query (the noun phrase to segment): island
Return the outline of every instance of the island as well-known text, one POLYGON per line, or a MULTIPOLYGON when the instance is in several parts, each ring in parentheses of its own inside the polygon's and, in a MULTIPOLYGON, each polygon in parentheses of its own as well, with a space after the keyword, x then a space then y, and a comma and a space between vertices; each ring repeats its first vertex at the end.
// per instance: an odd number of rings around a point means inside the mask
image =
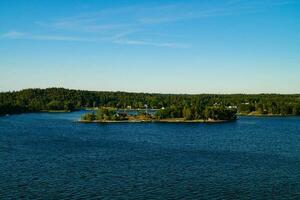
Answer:
POLYGON ((189 107, 185 107, 182 109, 174 107, 168 108, 164 108, 157 110, 154 112, 149 112, 147 109, 142 111, 133 112, 126 112, 126 110, 120 110, 113 108, 107 108, 103 107, 93 112, 84 114, 79 121, 83 123, 104 123, 127 122, 154 122, 177 123, 217 123, 224 122, 233 121, 237 119, 237 109, 229 108, 221 106, 210 106, 205 108, 202 112, 198 112, 189 107))

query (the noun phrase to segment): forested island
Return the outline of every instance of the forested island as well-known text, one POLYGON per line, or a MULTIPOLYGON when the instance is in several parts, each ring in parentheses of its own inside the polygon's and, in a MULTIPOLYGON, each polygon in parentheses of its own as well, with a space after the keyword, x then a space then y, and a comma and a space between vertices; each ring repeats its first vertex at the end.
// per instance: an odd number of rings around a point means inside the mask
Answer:
MULTIPOLYGON (((184 94, 163 94, 141 93, 115 92, 101 92, 93 91, 73 90, 61 88, 50 88, 46 89, 27 89, 19 91, 7 92, 0 93, 0 115, 34 112, 59 112, 72 111, 90 108, 99 108, 97 112, 91 114, 92 120, 94 115, 94 120, 109 120, 100 118, 101 112, 111 112, 101 116, 108 118, 115 116, 116 118, 111 120, 125 120, 118 117, 117 110, 124 109, 145 109, 145 107, 152 109, 157 109, 156 115, 147 116, 147 112, 135 117, 146 120, 162 120, 172 119, 197 120, 228 120, 235 119, 236 115, 266 115, 270 116, 275 115, 283 116, 292 115, 300 115, 300 95, 262 94, 251 95, 249 94, 231 94, 227 95, 205 94, 194 95, 184 94), (106 111, 105 108, 111 108, 106 111)), ((136 120, 127 116, 128 120, 136 120)))
POLYGON ((95 111, 91 113, 84 114, 81 118, 80 122, 94 122, 98 123, 111 122, 173 122, 184 122, 188 123, 203 122, 224 122, 231 121, 236 119, 236 109, 223 107, 224 106, 216 106, 206 107, 203 112, 196 115, 193 112, 190 107, 186 106, 181 110, 178 108, 163 108, 151 113, 146 110, 138 110, 135 114, 130 114, 124 110, 119 110, 112 108, 100 108, 95 111))

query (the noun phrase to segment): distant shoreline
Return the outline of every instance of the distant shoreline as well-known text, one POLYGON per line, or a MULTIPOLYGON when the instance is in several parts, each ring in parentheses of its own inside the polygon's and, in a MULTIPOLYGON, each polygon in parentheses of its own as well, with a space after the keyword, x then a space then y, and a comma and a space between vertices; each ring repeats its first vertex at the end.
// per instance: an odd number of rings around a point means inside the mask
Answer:
POLYGON ((69 113, 74 111, 68 110, 43 110, 39 112, 42 113, 69 113))
POLYGON ((77 110, 72 111, 70 110, 42 110, 40 111, 30 112, 26 112, 12 113, 0 114, 0 117, 14 115, 28 114, 32 114, 36 113, 34 114, 45 113, 69 113, 79 111, 77 110))
MULTIPOLYGON (((140 115, 144 113, 153 115, 157 113, 157 119, 176 117, 184 117, 187 119, 209 118, 216 119, 230 119, 239 112, 239 115, 254 116, 289 116, 296 115, 300 116, 300 95, 261 94, 254 95, 248 94, 229 94, 225 95, 219 94, 197 94, 193 95, 185 94, 160 94, 118 92, 74 90, 62 88, 51 88, 43 89, 35 88, 9 92, 0 92, 0 114, 39 113, 37 112, 54 113, 62 113, 81 109, 85 109, 97 112, 100 108, 107 109, 113 119, 113 112, 117 112, 122 114, 127 113, 131 115, 140 115), (264 113, 275 113, 271 115, 264 113)), ((117 116, 117 118, 125 118, 122 116, 117 116)))

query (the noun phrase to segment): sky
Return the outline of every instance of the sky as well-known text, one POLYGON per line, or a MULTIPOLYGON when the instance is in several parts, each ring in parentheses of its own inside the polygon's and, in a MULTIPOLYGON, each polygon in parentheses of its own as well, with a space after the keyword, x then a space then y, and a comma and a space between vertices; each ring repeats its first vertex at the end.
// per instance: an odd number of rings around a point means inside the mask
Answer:
POLYGON ((59 87, 88 90, 169 93, 220 93, 300 93, 300 0, 161 0, 113 0, 0 0, 0 91, 10 91, 31 88, 59 87))

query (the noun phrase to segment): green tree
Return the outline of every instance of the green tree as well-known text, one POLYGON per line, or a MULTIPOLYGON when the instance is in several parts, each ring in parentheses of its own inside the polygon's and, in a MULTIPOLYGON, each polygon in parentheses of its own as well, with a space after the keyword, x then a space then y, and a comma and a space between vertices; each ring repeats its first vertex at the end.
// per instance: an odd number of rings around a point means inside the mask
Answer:
POLYGON ((54 100, 50 102, 47 104, 47 109, 50 110, 63 110, 64 108, 64 104, 58 101, 54 100))
POLYGON ((96 120, 96 115, 93 113, 88 113, 84 115, 80 118, 83 120, 88 121, 92 121, 96 120))
POLYGON ((182 110, 183 116, 183 118, 187 120, 192 120, 193 118, 192 117, 192 113, 190 108, 188 107, 184 107, 183 112, 182 110))
POLYGON ((296 105, 294 105, 293 110, 293 115, 300 115, 300 105, 298 104, 296 105))

